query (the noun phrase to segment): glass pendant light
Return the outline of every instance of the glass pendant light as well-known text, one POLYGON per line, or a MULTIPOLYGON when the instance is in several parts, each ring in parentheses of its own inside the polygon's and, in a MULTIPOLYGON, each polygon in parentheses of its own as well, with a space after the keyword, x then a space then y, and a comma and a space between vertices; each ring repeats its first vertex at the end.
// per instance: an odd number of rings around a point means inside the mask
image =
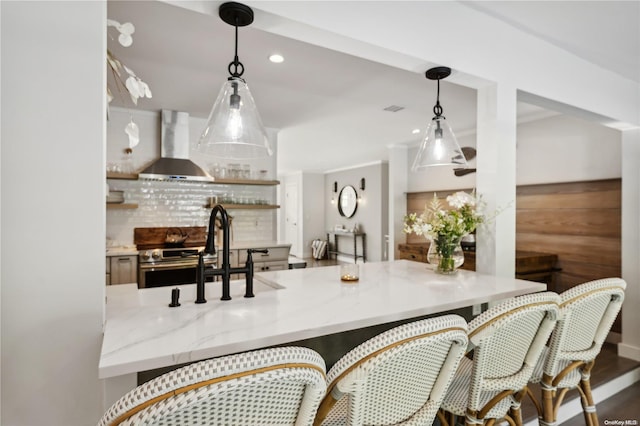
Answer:
POLYGON ((272 150, 253 98, 245 81, 241 77, 244 72, 244 65, 239 61, 238 52, 238 27, 250 25, 253 21, 253 10, 245 5, 233 2, 229 2, 221 5, 219 9, 219 16, 224 22, 235 27, 235 54, 233 62, 229 64, 228 69, 230 76, 223 85, 213 106, 205 128, 198 142, 198 149, 202 152, 218 157, 230 159, 245 159, 265 157, 272 155, 272 150))
POLYGON ((426 78, 433 80, 437 80, 438 87, 436 104, 433 108, 434 116, 426 131, 426 134, 420 146, 412 167, 412 171, 417 172, 425 169, 426 167, 444 165, 451 165, 463 168, 467 168, 467 162, 463 153, 451 128, 442 114, 443 110, 439 102, 440 80, 445 78, 450 75, 451 69, 447 67, 436 67, 426 71, 426 78))

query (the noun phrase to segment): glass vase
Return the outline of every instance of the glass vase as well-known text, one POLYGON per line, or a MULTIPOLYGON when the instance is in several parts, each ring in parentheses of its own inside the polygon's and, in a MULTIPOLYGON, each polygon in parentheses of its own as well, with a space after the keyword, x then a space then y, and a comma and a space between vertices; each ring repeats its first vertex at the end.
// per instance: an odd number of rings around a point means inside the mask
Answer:
POLYGON ((427 254, 427 261, 431 264, 435 265, 435 271, 438 273, 447 275, 456 273, 458 268, 464 263, 464 253, 459 239, 449 238, 441 236, 431 242, 427 254))

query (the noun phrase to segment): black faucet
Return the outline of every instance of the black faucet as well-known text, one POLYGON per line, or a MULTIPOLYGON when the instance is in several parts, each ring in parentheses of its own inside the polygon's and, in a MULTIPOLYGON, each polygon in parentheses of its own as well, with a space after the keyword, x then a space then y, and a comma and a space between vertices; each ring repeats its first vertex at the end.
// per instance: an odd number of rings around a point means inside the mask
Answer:
POLYGON ((230 278, 232 274, 245 274, 246 282, 245 297, 249 298, 254 297, 253 290, 253 264, 252 253, 256 252, 267 253, 267 250, 249 249, 245 266, 233 268, 230 265, 229 221, 227 211, 220 205, 215 205, 212 210, 209 221, 207 238, 204 250, 199 253, 198 265, 196 277, 197 289, 196 299, 195 303, 206 303, 205 294, 205 282, 207 277, 220 276, 222 280, 222 295, 221 300, 231 300, 230 291, 230 278), (205 267, 204 260, 204 254, 215 254, 215 221, 218 214, 220 214, 221 227, 223 232, 222 261, 221 267, 216 269, 214 266, 205 267))

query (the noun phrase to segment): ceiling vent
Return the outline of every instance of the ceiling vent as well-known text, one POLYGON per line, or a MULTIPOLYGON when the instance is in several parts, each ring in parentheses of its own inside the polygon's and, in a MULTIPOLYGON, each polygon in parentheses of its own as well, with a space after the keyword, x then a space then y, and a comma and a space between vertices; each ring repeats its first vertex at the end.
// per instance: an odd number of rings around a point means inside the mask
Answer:
POLYGON ((405 109, 405 107, 395 105, 391 105, 385 108, 384 107, 384 111, 395 112, 405 109))

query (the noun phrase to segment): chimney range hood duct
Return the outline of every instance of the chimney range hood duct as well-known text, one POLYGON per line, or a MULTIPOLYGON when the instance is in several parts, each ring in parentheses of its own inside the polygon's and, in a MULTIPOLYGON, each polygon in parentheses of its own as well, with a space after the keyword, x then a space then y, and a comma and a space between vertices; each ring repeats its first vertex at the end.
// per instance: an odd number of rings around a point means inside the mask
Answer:
POLYGON ((139 179, 154 180, 168 180, 191 181, 211 182, 215 180, 205 171, 189 159, 189 126, 188 124, 189 114, 185 112, 162 110, 161 121, 161 157, 146 168, 139 175, 139 179))

